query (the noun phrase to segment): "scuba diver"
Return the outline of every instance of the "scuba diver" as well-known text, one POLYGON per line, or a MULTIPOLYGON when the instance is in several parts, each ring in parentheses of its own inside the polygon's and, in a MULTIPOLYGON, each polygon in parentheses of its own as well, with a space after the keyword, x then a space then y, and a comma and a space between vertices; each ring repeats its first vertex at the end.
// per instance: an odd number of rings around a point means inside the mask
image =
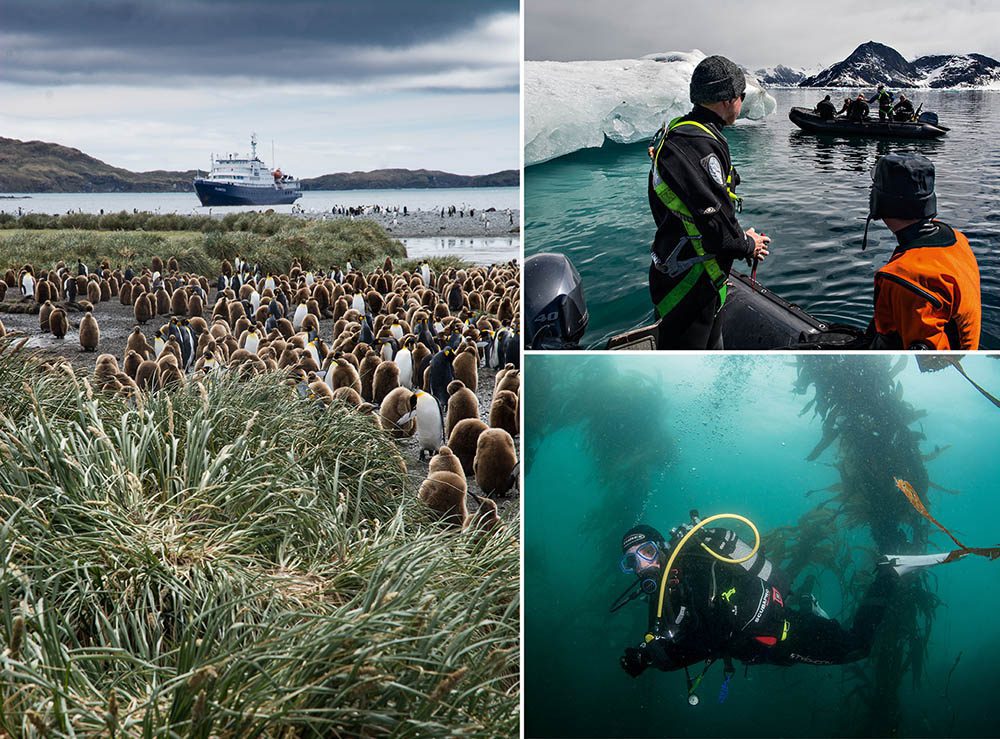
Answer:
POLYGON ((696 689, 711 664, 721 658, 725 663, 722 700, 734 671, 731 661, 786 666, 797 664, 828 665, 847 663, 865 658, 870 653, 876 632, 901 575, 950 560, 954 553, 883 557, 849 628, 828 617, 810 594, 801 597, 792 609, 788 578, 759 552, 759 534, 749 519, 733 514, 721 514, 701 520, 692 510, 692 524, 673 528, 668 539, 652 526, 639 524, 623 534, 620 568, 637 579, 612 607, 612 613, 635 598, 648 598, 649 616, 647 633, 638 646, 626 648, 619 665, 634 678, 651 666, 664 671, 686 670, 689 704, 697 705, 696 689), (736 518, 752 527, 758 543, 752 548, 726 528, 705 529, 705 525, 719 518, 736 518), (693 680, 687 668, 703 662, 701 674, 693 680))
POLYGON ((822 120, 833 120, 836 115, 836 109, 831 100, 831 95, 827 94, 824 99, 817 103, 815 107, 816 112, 819 114, 822 120))
POLYGON ((933 217, 937 214, 934 164, 925 157, 912 153, 884 155, 874 167, 869 211, 862 248, 866 247, 868 226, 873 219, 881 219, 895 234, 898 243, 888 263, 875 273, 874 316, 868 332, 874 349, 909 349, 976 350, 979 346, 981 327, 981 293, 978 263, 965 235, 933 217))
POLYGON ((893 94, 886 90, 884 84, 879 84, 876 93, 866 102, 871 103, 877 101, 879 105, 879 120, 883 121, 887 119, 891 121, 891 117, 893 104, 893 94))
POLYGON ((728 144, 720 130, 734 123, 741 112, 746 86, 745 75, 737 65, 723 56, 708 56, 694 69, 689 90, 694 110, 662 127, 653 140, 648 188, 649 203, 657 228, 653 243, 649 273, 649 290, 659 320, 658 349, 723 349, 722 324, 718 317, 726 296, 726 281, 735 259, 758 260, 767 257, 770 239, 752 228, 744 230, 735 216, 741 200, 734 191, 741 179, 732 164, 728 144))

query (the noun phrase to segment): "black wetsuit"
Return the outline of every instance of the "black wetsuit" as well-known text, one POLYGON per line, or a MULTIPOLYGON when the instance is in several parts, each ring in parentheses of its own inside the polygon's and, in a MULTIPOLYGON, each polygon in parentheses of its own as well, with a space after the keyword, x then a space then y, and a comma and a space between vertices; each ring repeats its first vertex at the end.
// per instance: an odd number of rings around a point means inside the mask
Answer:
MULTIPOLYGON (((728 276, 735 259, 752 258, 755 242, 744 233, 737 219, 734 202, 727 192, 725 180, 732 167, 728 144, 721 132, 725 122, 712 111, 702 106, 695 106, 693 111, 681 119, 695 121, 710 129, 714 136, 693 125, 680 125, 668 133, 659 160, 658 174, 691 212, 705 253, 715 255, 721 272, 728 276), (723 182, 717 181, 719 171, 723 182)), ((721 296, 706 273, 701 275, 690 291, 660 322, 659 348, 693 349, 722 348, 721 323, 716 320, 721 296)), ((653 244, 654 255, 664 262, 687 233, 680 219, 668 210, 656 193, 650 176, 648 194, 650 206, 657 229, 653 244)), ((673 277, 658 269, 655 262, 650 266, 649 280, 652 303, 656 306, 683 278, 685 273, 673 277)), ((678 258, 682 260, 696 257, 692 244, 688 243, 679 250, 678 258)), ((734 169, 731 186, 734 190, 739 183, 739 177, 734 169)))
POLYGON ((898 122, 904 122, 909 121, 913 117, 914 111, 913 104, 909 100, 905 100, 896 104, 893 110, 893 117, 898 122))
POLYGON ((848 111, 848 119, 854 122, 861 122, 867 119, 870 114, 870 108, 867 102, 863 100, 854 100, 851 105, 848 111))
POLYGON ((834 105, 831 101, 825 99, 816 104, 816 110, 817 112, 823 120, 833 120, 836 114, 836 109, 834 105))
MULTIPOLYGON (((649 665, 668 672, 713 659, 731 658, 750 664, 764 663, 782 665, 802 663, 824 665, 852 662, 867 657, 898 577, 890 568, 880 569, 857 611, 852 626, 847 630, 835 620, 821 617, 808 610, 798 610, 786 606, 787 587, 776 572, 764 580, 742 566, 722 563, 690 543, 675 563, 677 585, 669 586, 670 614, 664 607, 664 627, 674 630, 673 638, 656 638, 626 651, 623 667, 629 662, 634 666, 629 672, 635 676, 649 665), (683 610, 679 623, 676 616, 683 610)), ((649 634, 655 631, 658 592, 650 597, 649 634)))

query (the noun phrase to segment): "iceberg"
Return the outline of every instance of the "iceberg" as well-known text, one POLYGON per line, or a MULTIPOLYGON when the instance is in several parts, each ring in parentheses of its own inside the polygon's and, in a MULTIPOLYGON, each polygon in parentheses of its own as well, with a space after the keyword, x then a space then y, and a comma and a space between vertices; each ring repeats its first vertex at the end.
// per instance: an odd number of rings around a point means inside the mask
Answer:
MULTIPOLYGON (((633 60, 558 62, 540 61, 525 61, 525 166, 536 164, 582 149, 603 146, 605 138, 618 143, 634 143, 650 139, 663 123, 690 111, 689 84, 694 68, 706 56, 700 50, 688 52, 669 52, 653 54, 633 60)), ((765 91, 753 75, 748 74, 746 97, 740 118, 761 119, 776 110, 776 100, 765 91)))

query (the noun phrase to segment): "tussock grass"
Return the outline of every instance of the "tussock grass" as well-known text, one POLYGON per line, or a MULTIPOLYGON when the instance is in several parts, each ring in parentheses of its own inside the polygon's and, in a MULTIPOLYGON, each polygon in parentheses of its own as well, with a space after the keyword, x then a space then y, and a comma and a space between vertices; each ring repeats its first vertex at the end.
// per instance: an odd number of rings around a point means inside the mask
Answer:
POLYGON ((518 547, 513 526, 501 526, 489 536, 454 535, 426 522, 395 446, 368 418, 338 404, 325 410, 298 397, 274 375, 244 380, 221 378, 131 401, 96 393, 68 370, 46 374, 9 352, 0 358, 0 643, 0 730, 12 735, 279 736, 485 736, 516 735, 518 728, 518 547))
POLYGON ((295 258, 307 269, 327 269, 334 265, 343 265, 349 260, 357 267, 378 263, 386 256, 405 258, 405 248, 373 221, 352 221, 344 219, 317 221, 275 214, 244 213, 228 215, 222 219, 194 216, 132 214, 49 216, 34 214, 20 218, 19 223, 37 215, 40 222, 66 224, 60 228, 38 227, 0 228, 0 269, 17 268, 28 262, 39 268, 52 265, 60 259, 72 264, 79 257, 93 267, 106 258, 113 266, 148 267, 153 256, 176 256, 182 270, 210 276, 217 274, 222 259, 232 259, 238 255, 252 262, 259 262, 263 271, 286 274, 295 258), (120 228, 112 228, 117 219, 121 215, 120 228), (147 229, 140 224, 158 227, 147 229))

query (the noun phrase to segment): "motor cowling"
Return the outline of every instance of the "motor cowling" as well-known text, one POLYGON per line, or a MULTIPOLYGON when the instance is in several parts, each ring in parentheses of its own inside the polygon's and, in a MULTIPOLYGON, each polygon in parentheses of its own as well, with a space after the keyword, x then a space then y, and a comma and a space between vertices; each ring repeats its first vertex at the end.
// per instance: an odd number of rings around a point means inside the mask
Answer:
POLYGON ((527 258, 525 262, 525 323, 527 330, 527 345, 533 349, 559 349, 576 347, 585 332, 589 318, 580 275, 566 256, 558 253, 541 253, 527 258))

